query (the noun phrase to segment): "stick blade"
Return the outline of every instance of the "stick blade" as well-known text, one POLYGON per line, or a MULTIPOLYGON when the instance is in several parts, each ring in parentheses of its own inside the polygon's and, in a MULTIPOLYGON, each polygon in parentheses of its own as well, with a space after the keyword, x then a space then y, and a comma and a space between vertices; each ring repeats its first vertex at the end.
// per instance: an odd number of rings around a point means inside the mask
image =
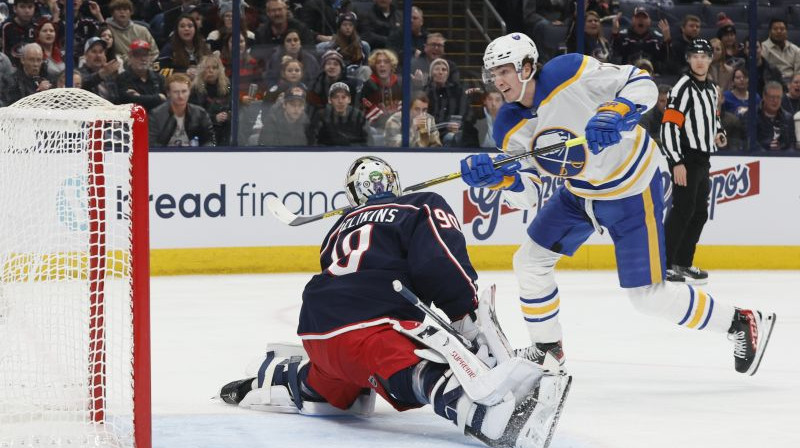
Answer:
POLYGON ((268 209, 274 217, 275 216, 279 221, 289 225, 299 225, 295 223, 298 218, 298 216, 290 212, 282 202, 276 196, 267 196, 266 201, 265 201, 268 209))

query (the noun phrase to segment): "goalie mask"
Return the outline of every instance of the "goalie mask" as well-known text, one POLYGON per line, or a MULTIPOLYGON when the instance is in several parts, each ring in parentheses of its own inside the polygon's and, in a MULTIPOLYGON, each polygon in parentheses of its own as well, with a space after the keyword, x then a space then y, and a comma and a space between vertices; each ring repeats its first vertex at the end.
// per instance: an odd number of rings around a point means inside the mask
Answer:
POLYGON ((384 159, 373 156, 364 156, 355 160, 348 169, 345 184, 346 194, 351 205, 356 206, 365 204, 370 199, 399 196, 402 192, 397 173, 384 159))

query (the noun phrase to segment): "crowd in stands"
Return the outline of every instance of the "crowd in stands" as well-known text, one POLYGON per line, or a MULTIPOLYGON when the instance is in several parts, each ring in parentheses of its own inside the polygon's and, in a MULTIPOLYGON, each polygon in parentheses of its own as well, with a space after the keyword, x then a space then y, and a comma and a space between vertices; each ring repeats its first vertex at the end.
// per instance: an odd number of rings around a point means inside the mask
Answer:
MULTIPOLYGON (((402 70, 403 43, 402 10, 393 0, 250 0, 242 3, 238 55, 238 85, 232 83, 234 52, 234 7, 231 0, 74 0, 74 54, 66 54, 64 0, 2 0, 8 11, 2 26, 0 61, 0 106, 8 105, 25 96, 66 84, 66 60, 73 62, 72 84, 119 104, 137 102, 151 114, 150 139, 152 146, 229 146, 235 136, 239 145, 295 146, 402 146, 402 107, 410 109, 409 138, 411 147, 495 147, 492 136, 493 121, 504 98, 491 87, 479 84, 480 73, 466 73, 447 55, 445 35, 427 30, 422 9, 412 7, 410 68, 402 70), (404 81, 411 84, 411 105, 402 104, 404 81), (235 110, 238 129, 230 129, 235 110)), ((516 30, 529 33, 540 47, 541 64, 563 52, 578 51, 577 33, 583 30, 584 53, 605 62, 635 65, 652 73, 665 99, 670 86, 686 70, 685 47, 695 37, 709 37, 715 51, 710 76, 720 85, 720 115, 728 133, 728 149, 744 149, 747 144, 749 49, 746 16, 705 4, 659 6, 656 2, 632 3, 603 0, 587 0, 583 27, 576 23, 575 3, 538 0, 509 2, 522 5, 516 30), (553 30, 563 32, 559 39, 551 39, 553 30)), ((800 5, 783 7, 785 14, 761 14, 756 50, 758 143, 764 150, 800 149, 794 126, 800 126, 800 25, 790 17, 800 18, 800 5)), ((660 103, 642 121, 655 137, 665 104, 660 103)))

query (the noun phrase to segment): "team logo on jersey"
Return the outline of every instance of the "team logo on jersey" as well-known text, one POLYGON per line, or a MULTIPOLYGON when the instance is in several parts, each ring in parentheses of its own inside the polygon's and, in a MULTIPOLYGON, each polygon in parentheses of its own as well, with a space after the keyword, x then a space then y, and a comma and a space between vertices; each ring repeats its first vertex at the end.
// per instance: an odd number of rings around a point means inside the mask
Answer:
MULTIPOLYGON (((587 151, 584 145, 580 145, 555 151, 544 155, 536 156, 536 160, 544 172, 553 176, 569 178, 574 177, 582 173, 586 165, 587 151)), ((545 130, 537 135, 534 139, 532 145, 534 149, 548 146, 560 143, 576 137, 577 135, 565 129, 554 128, 545 130)))

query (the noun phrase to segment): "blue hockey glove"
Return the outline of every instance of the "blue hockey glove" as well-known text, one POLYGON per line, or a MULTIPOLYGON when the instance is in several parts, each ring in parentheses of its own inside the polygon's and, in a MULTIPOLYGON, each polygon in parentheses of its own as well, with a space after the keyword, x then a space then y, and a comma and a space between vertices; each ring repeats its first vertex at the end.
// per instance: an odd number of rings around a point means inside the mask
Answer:
POLYGON ((641 111, 645 108, 641 108, 621 96, 612 101, 601 104, 598 108, 596 113, 588 122, 585 130, 585 134, 590 151, 594 154, 598 154, 605 147, 619 143, 621 139, 621 132, 633 130, 641 118, 641 111))
MULTIPOLYGON (((517 171, 522 167, 518 160, 494 169, 492 158, 486 153, 482 154, 470 155, 461 161, 461 170, 462 178, 469 186, 479 188, 506 189, 517 192, 524 189, 520 176, 517 171)), ((494 160, 501 160, 509 156, 501 154, 494 160)))

